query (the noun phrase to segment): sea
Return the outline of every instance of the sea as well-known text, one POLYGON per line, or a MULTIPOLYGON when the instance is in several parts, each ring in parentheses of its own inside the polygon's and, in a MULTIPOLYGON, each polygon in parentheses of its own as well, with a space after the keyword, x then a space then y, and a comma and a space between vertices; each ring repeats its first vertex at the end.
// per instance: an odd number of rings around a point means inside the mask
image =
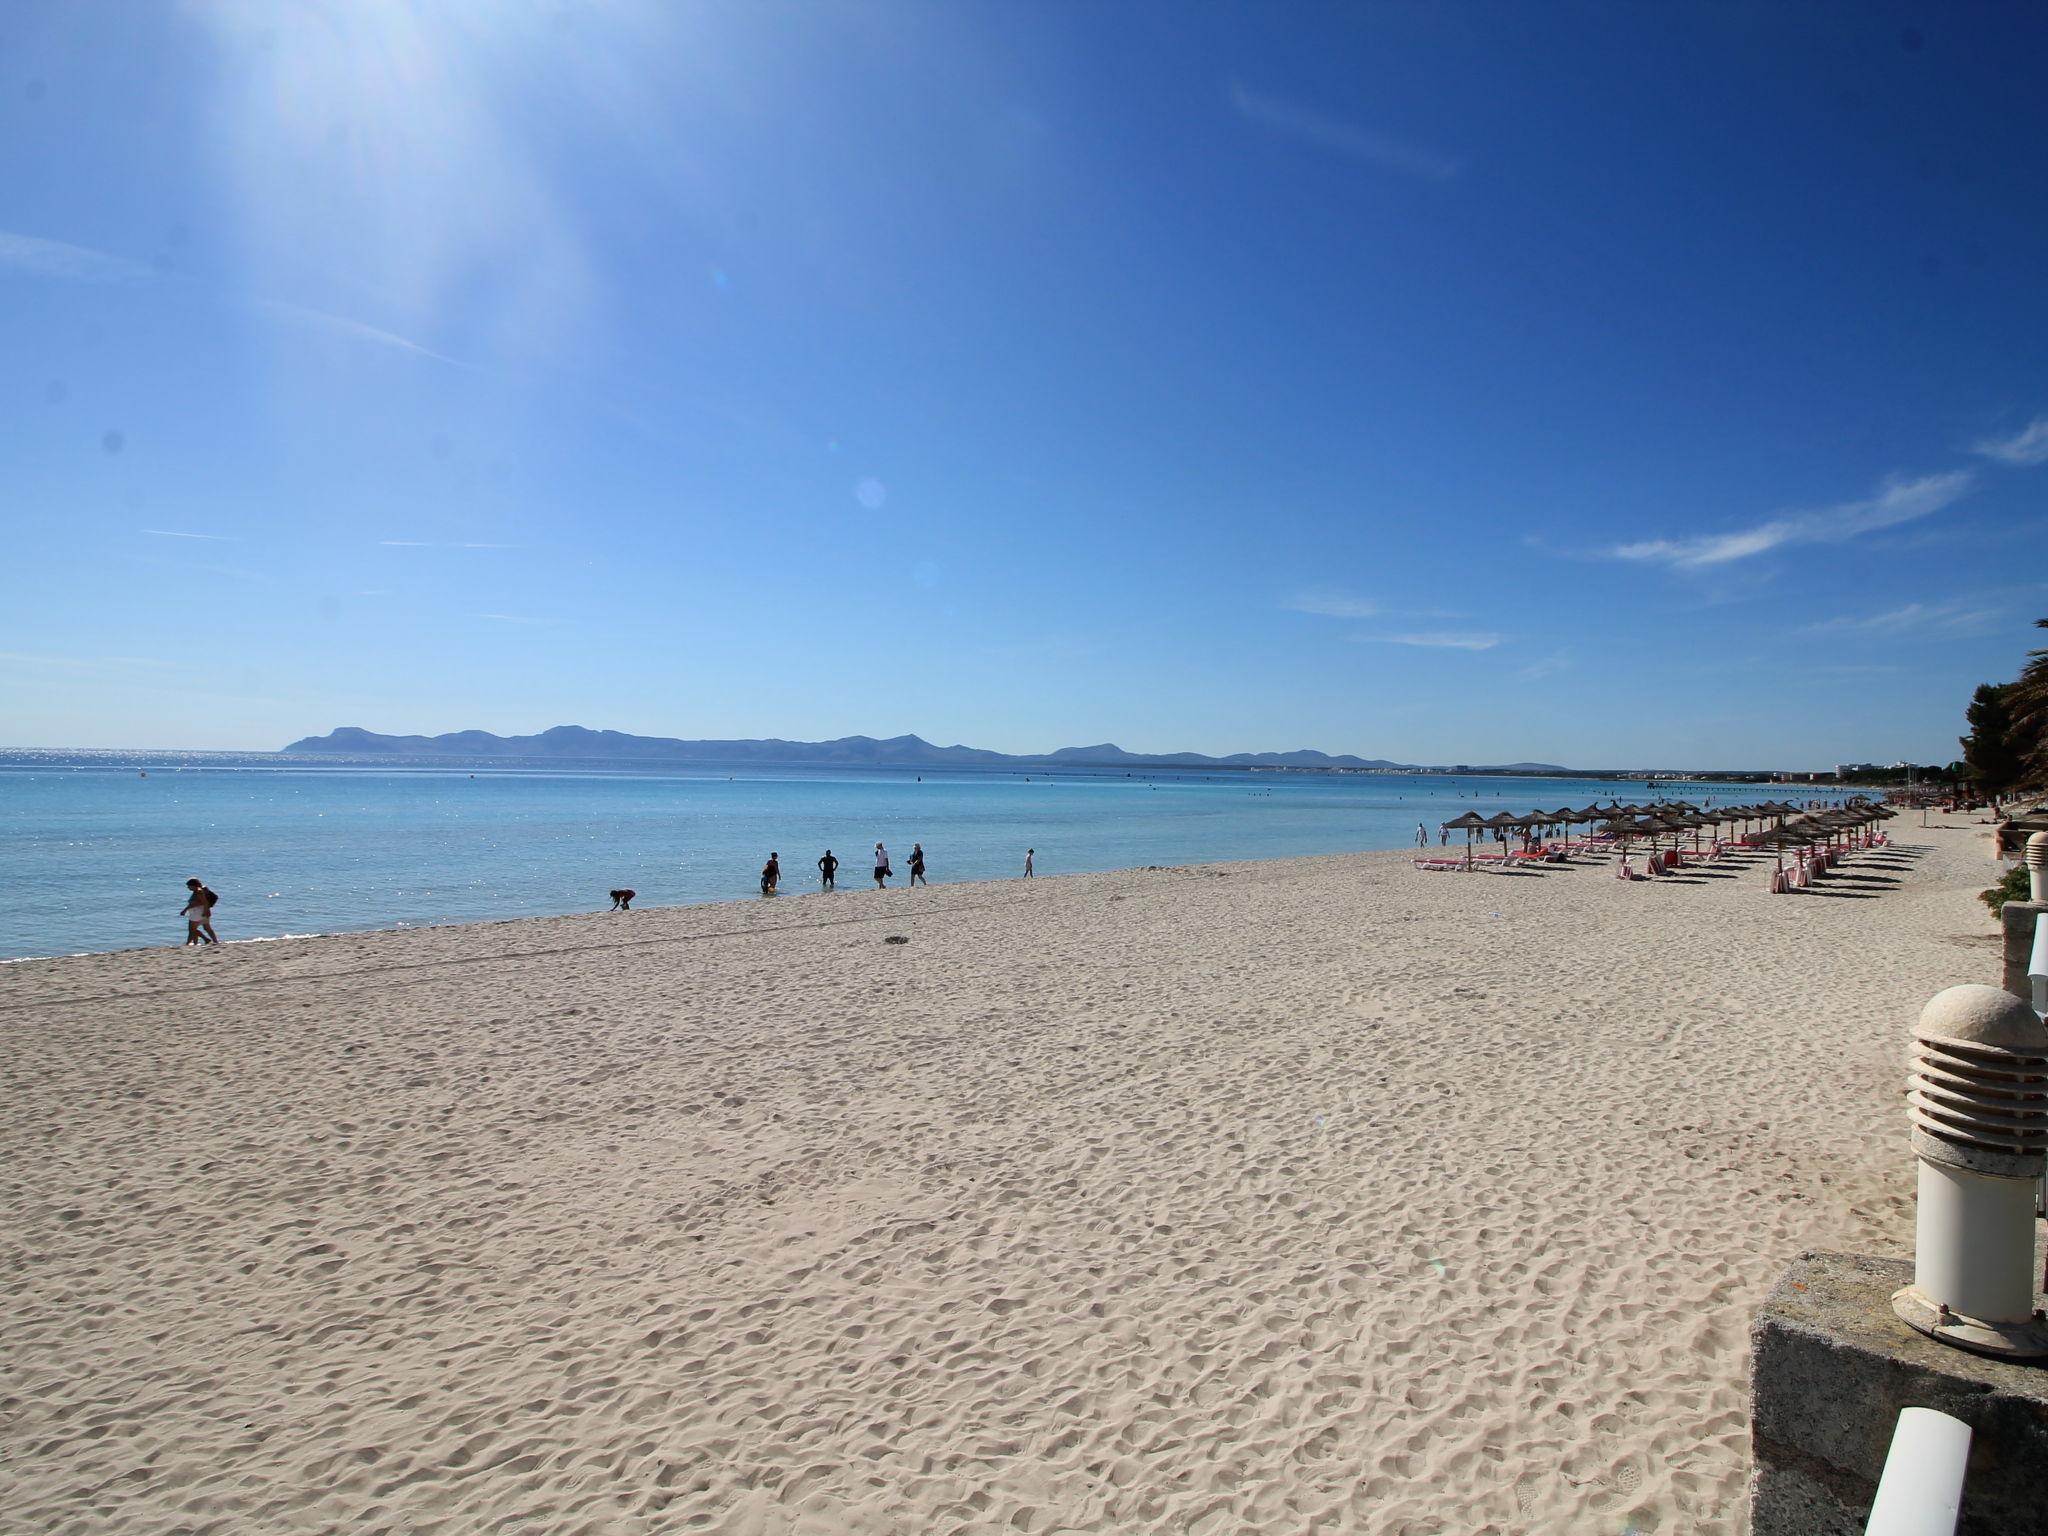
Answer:
POLYGON ((1832 789, 1728 783, 1421 774, 1190 770, 939 771, 636 765, 628 769, 455 760, 332 762, 265 754, 0 751, 0 862, 9 898, 0 904, 0 961, 184 942, 185 879, 198 876, 221 895, 214 923, 227 942, 604 910, 611 888, 634 888, 637 907, 759 897, 759 871, 771 851, 780 853, 784 896, 819 890, 818 858, 829 847, 841 861, 839 900, 857 901, 872 888, 873 844, 885 843, 902 886, 913 841, 923 844, 931 884, 1017 877, 1031 848, 1038 875, 1413 847, 1419 822, 1436 844, 1438 824, 1469 809, 1488 814, 1666 797, 1727 804, 1769 797, 1833 801, 1832 789))

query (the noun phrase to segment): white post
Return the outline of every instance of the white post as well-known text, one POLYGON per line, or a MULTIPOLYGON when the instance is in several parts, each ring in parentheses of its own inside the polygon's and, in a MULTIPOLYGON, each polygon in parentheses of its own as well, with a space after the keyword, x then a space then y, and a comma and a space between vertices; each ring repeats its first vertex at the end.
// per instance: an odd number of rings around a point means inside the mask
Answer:
POLYGON ((2037 914, 2035 938, 2029 968, 2033 1008, 2037 1015, 2048 1021, 2048 913, 2037 914))
MULTIPOLYGON (((2048 913, 2037 914, 2035 937, 2029 969, 2033 1010, 2048 1025, 2048 913)), ((2034 1211, 2037 1218, 2048 1219, 2048 1169, 2044 1169, 2043 1175, 2035 1183, 2034 1211)))
POLYGON ((1874 1500, 1865 1536, 1953 1536, 1958 1519, 1972 1432, 1968 1424, 1935 1410, 1910 1406, 1901 1411, 1874 1500))
POLYGON ((1893 1310, 1903 1321, 1945 1343, 2004 1358, 2048 1358, 2048 1321, 2033 1309, 2033 1220, 2036 1184, 2048 1159, 2048 1028, 2027 1003, 1998 988, 1971 984, 1947 989, 1925 1005, 1916 1030, 1907 1102, 1919 1172, 1914 1283, 1893 1295, 1893 1310))
POLYGON ((2037 832, 2030 835, 2026 842, 2024 857, 2029 873, 2030 903, 2048 902, 2048 832, 2037 832))

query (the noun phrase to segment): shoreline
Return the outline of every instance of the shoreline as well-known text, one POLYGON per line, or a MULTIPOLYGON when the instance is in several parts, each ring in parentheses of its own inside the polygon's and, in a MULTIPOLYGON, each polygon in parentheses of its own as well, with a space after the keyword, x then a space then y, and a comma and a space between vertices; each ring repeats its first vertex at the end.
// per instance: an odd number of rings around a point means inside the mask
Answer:
MULTIPOLYGON (((770 897, 744 896, 637 906, 624 914, 597 907, 569 912, 335 930, 301 934, 263 935, 223 939, 217 948, 230 951, 242 946, 366 939, 381 936, 446 933, 576 921, 583 919, 629 920, 647 915, 726 909, 755 910, 793 901, 880 895, 894 896, 912 889, 905 883, 877 892, 869 881, 833 891, 796 890, 770 897)), ((1180 865, 1143 865, 1107 870, 996 879, 941 881, 917 887, 918 891, 944 892, 1006 889, 1013 886, 1116 878, 1133 874, 1316 863, 1329 860, 1406 860, 1414 850, 1362 850, 1356 851, 1180 865)), ((0 959, 0 966, 40 965, 187 950, 183 939, 169 939, 159 944, 0 959)), ((213 947, 191 946, 194 956, 213 947)))
POLYGON ((227 946, 200 974, 157 949, 19 963, 0 980, 0 1037, 19 1087, 0 1132, 6 1244, 23 1256, 13 1300, 12 1508, 38 1529, 108 1518, 145 1536, 209 1522, 253 1529, 403 1524, 423 1534, 529 1519, 572 1529, 897 1533, 1083 1529, 1736 1532, 1748 1465, 1745 1360, 1748 1312, 1798 1250, 1910 1253, 1914 1170, 1898 1091, 1913 1017, 1934 990, 1996 970, 1986 828, 1903 826, 1893 848, 1858 855, 1812 895, 1769 896, 1761 863, 1625 884, 1603 863, 1480 878, 1421 874, 1400 850, 900 889, 840 909, 755 899, 227 946))
MULTIPOLYGON (((608 889, 630 886, 659 904, 752 899, 766 852, 785 849, 784 894, 816 889, 815 853, 921 842, 933 852, 932 878, 953 883, 1018 876, 1026 847, 1038 848, 1041 874, 1412 848, 1417 820, 1430 828, 1471 808, 1486 814, 1535 801, 1581 805, 1618 787, 1576 783, 1270 778, 1189 774, 1016 782, 1011 776, 819 775, 701 779, 640 775, 413 774, 312 769, 288 773, 207 771, 179 776, 29 771, 8 787, 19 792, 0 853, 38 898, 0 914, 0 955, 12 960, 107 952, 182 940, 183 925, 164 921, 186 894, 171 885, 198 874, 223 895, 221 933, 241 939, 550 916, 609 905, 608 889)), ((843 891, 866 885, 863 850, 841 866, 843 891)))
MULTIPOLYGON (((891 895, 911 888, 900 884, 878 893, 865 876, 859 884, 848 883, 835 891, 793 889, 771 897, 738 895, 640 906, 623 915, 598 907, 561 912, 384 925, 222 939, 220 948, 332 940, 565 921, 580 918, 609 918, 712 908, 748 908, 775 903, 832 896, 891 895)), ((1098 879, 1158 871, 1301 864, 1333 859, 1405 862, 1424 853, 1449 857, 1463 856, 1463 843, 1440 846, 1370 849, 1167 865, 1137 865, 1034 876, 1028 883, 1098 879)), ((78 950, 59 954, 0 957, 0 968, 185 949, 183 939, 172 936, 159 943, 100 950, 78 950)), ((919 888, 941 891, 1002 888, 1027 882, 1019 875, 990 879, 941 880, 919 888)))

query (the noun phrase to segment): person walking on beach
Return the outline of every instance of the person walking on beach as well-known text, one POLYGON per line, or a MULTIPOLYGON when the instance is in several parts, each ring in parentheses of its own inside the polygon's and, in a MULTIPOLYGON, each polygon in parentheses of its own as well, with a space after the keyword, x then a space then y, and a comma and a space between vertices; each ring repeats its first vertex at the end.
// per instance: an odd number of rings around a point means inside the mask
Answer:
POLYGON ((821 889, 828 891, 836 889, 835 882, 835 874, 839 862, 828 847, 817 862, 821 875, 821 889))
POLYGON ((779 865, 779 854, 772 851, 761 873, 761 893, 765 896, 772 896, 776 894, 780 874, 779 865))
POLYGON ((925 876, 925 861, 921 843, 914 842, 910 857, 910 884, 914 887, 920 883, 929 884, 925 876))
POLYGON ((875 845, 874 868, 874 878, 878 889, 885 889, 887 877, 892 873, 887 852, 881 841, 875 845))
POLYGON ((188 920, 187 948, 194 945, 215 944, 219 942, 211 922, 211 909, 218 897, 196 877, 185 882, 190 898, 180 914, 188 920))
POLYGON ((1417 831, 1417 848, 1426 848, 1427 842, 1426 826, 1418 821, 1417 831))
POLYGON ((1023 878, 1033 878, 1034 867, 1035 849, 1028 848, 1023 870, 1023 878))
POLYGON ((1448 823, 1440 825, 1440 847, 1447 847, 1448 837, 1448 823))

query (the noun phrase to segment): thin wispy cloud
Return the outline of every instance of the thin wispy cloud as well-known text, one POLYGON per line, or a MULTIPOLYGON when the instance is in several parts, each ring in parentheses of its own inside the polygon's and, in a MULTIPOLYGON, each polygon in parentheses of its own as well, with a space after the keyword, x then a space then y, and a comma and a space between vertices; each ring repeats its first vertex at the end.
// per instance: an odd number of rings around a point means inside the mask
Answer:
POLYGON ((1390 607, 1375 600, 1337 591, 1322 589, 1297 594, 1283 600, 1279 606, 1289 611, 1325 617, 1353 620, 1396 617, 1425 620, 1454 620, 1468 617, 1464 611, 1432 608, 1390 607))
POLYGON ((2018 467, 2029 467, 2048 463, 2048 414, 2037 418, 2018 432, 2008 437, 1982 439, 1973 445, 1972 451, 1981 456, 2018 467))
POLYGON ((1368 643, 1401 645, 1410 647, 1451 649, 1469 651, 1483 651, 1493 649, 1502 643, 1505 637, 1492 632, 1415 632, 1395 634, 1358 636, 1359 640, 1368 643))
POLYGON ((527 546, 505 543, 474 541, 461 542, 402 540, 378 540, 377 547, 401 548, 476 550, 510 550, 521 549, 527 546))
POLYGON ((345 316, 283 301, 259 298, 249 301, 257 310, 286 321, 336 336, 405 352, 453 367, 474 371, 476 366, 424 346, 406 337, 345 316))
POLYGON ((0 230, 0 267, 32 275, 63 280, 108 283, 131 283, 151 281, 156 275, 149 266, 104 252, 59 241, 0 230))
POLYGON ((1993 626, 2003 615, 2003 609, 1984 605, 1980 600, 1961 599, 1935 605, 1915 602, 1875 614, 1837 617, 1805 625, 1802 632, 1878 636, 1924 632, 1976 633, 1993 626))
POLYGON ((140 531, 147 535, 158 537, 217 542, 235 542, 231 537, 195 532, 147 528, 140 531))
POLYGON ((85 657, 12 652, 0 652, 0 665, 24 668, 70 671, 104 671, 112 669, 161 668, 173 665, 170 661, 156 658, 117 656, 85 657))
POLYGON ((1296 612, 1343 619, 1365 619, 1377 616, 1381 610, 1379 604, 1371 600, 1329 591, 1318 591, 1299 594, 1285 600, 1282 606, 1296 612))
POLYGON ((264 573, 246 568, 197 562, 177 561, 167 563, 171 569, 224 577, 235 580, 258 583, 270 583, 274 578, 264 573))
POLYGON ((1456 178, 1464 169, 1464 161, 1432 148, 1325 115, 1232 81, 1226 91, 1228 103, 1241 119, 1262 129, 1361 164, 1416 179, 1440 182, 1456 178))
POLYGON ((530 616, 491 612, 477 613, 475 617, 484 620, 517 625, 537 625, 548 622, 541 618, 530 616))
POLYGON ((1516 674, 1518 679, 1524 681, 1536 681, 1570 669, 1573 664, 1573 657, 1569 651, 1560 651, 1523 666, 1516 674))
MULTIPOLYGON (((102 284, 131 284, 155 280, 159 275, 146 265, 108 252, 0 229, 0 268, 49 279, 102 284)), ((475 365, 436 351, 406 337, 349 317, 286 301, 228 293, 213 296, 301 327, 411 354, 450 366, 475 371, 475 365)))
POLYGON ((1629 561, 1664 564, 1685 570, 1719 566, 1788 546, 1841 543, 1861 535, 1926 517, 1951 505, 1973 488, 1974 472, 1958 470, 1908 480, 1890 479, 1870 498, 1821 508, 1793 511, 1748 529, 1681 540, 1661 539, 1616 545, 1604 552, 1611 557, 1629 561))

